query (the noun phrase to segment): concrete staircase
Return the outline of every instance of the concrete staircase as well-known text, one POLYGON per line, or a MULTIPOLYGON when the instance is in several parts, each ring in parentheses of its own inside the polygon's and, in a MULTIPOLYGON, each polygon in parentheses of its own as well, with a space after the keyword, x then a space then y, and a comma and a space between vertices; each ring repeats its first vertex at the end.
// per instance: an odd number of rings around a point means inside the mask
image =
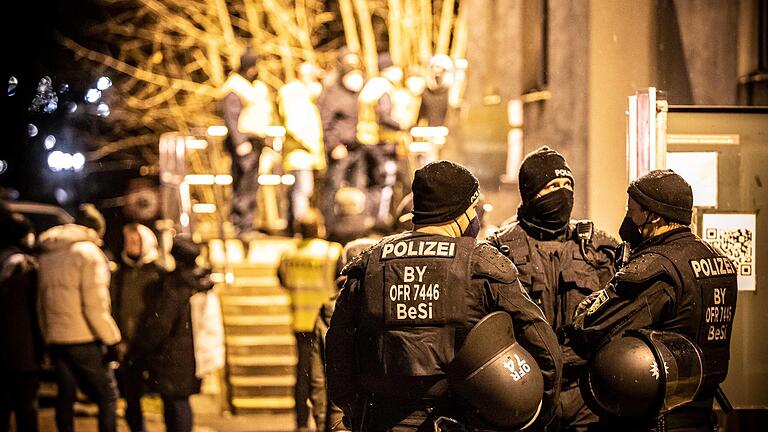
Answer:
POLYGON ((238 240, 213 240, 208 243, 213 266, 218 269, 223 277, 220 288, 226 339, 227 359, 227 371, 225 379, 228 390, 230 406, 235 414, 287 413, 293 411, 295 404, 293 394, 295 382, 295 367, 297 362, 294 335, 291 327, 290 298, 281 286, 277 277, 277 268, 281 254, 295 246, 295 241, 287 238, 270 237, 251 241, 246 254, 238 240), (216 259, 225 251, 227 260, 216 259))

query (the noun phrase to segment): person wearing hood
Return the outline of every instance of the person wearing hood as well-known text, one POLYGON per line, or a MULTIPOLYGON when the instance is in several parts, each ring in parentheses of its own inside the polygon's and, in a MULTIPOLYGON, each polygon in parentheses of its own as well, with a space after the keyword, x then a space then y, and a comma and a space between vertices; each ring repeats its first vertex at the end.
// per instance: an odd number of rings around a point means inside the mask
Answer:
MULTIPOLYGON (((613 276, 616 241, 602 231, 594 229, 591 221, 571 221, 574 190, 574 179, 565 158, 558 152, 547 147, 543 147, 525 157, 519 172, 519 187, 522 200, 516 221, 506 223, 487 239, 515 263, 520 274, 520 282, 541 309, 556 332, 569 325, 578 304, 588 295, 602 288, 613 276), (581 234, 588 227, 589 238, 582 239, 581 234)), ((597 419, 584 403, 578 387, 578 378, 586 362, 570 348, 563 346, 564 369, 560 405, 560 428, 565 431, 585 431, 588 424, 597 419)))
POLYGON ((85 204, 80 207, 77 223, 54 226, 40 235, 40 249, 38 279, 38 308, 40 327, 45 341, 49 346, 50 358, 55 368, 58 391, 56 403, 56 422, 59 432, 70 432, 74 430, 74 415, 73 406, 76 399, 76 390, 78 386, 99 406, 98 423, 100 432, 111 432, 116 430, 117 387, 113 371, 109 365, 116 356, 116 345, 121 341, 121 334, 112 316, 109 291, 110 273, 108 260, 100 248, 106 227, 103 217, 93 205, 85 204))
POLYGON ((175 269, 166 275, 158 293, 146 307, 137 326, 133 341, 126 356, 126 363, 138 368, 145 368, 149 373, 149 386, 160 394, 163 402, 165 429, 170 432, 188 432, 192 430, 193 416, 189 400, 190 395, 199 393, 201 381, 196 376, 196 369, 189 298, 196 293, 210 290, 213 286, 208 269, 198 266, 195 261, 200 253, 200 247, 191 240, 183 237, 177 237, 174 241, 171 254, 176 264, 175 269))
MULTIPOLYGON (((157 238, 150 228, 136 223, 130 223, 123 228, 124 246, 121 256, 121 262, 113 276, 111 289, 113 314, 124 340, 119 345, 121 354, 129 350, 135 339, 137 326, 148 302, 160 292, 164 271, 158 263, 159 256, 157 238)), ((143 390, 142 369, 123 363, 118 372, 118 381, 120 385, 121 394, 126 400, 125 418, 132 432, 145 431, 140 402, 143 390)))
POLYGON ((239 68, 228 77, 221 90, 220 111, 228 132, 224 145, 232 160, 233 193, 231 218, 238 232, 247 233, 255 229, 253 224, 256 211, 259 159, 265 142, 266 128, 274 123, 274 107, 269 91, 265 83, 257 79, 258 56, 250 54, 241 55, 239 68))
POLYGON ((34 232, 30 223, 24 215, 2 208, 0 212, 0 224, 3 228, 0 232, 0 431, 6 432, 10 430, 10 414, 14 411, 17 430, 34 432, 38 431, 37 408, 37 394, 39 386, 39 376, 43 345, 37 321, 36 303, 37 293, 37 262, 30 254, 34 239, 34 232))

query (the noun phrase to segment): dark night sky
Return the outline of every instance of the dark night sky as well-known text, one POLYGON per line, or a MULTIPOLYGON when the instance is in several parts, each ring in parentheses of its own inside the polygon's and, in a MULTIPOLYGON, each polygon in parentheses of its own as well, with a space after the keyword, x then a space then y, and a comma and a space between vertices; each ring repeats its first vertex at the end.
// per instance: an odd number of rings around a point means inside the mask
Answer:
MULTIPOLYGON (((2 68, 3 87, 7 86, 10 77, 14 77, 19 81, 15 94, 11 95, 4 89, 2 98, 4 137, 0 143, 0 159, 8 162, 8 170, 0 176, 0 186, 10 187, 19 191, 22 199, 53 202, 52 183, 61 182, 61 178, 52 177, 46 166, 42 139, 49 131, 60 130, 63 116, 59 114, 49 115, 30 112, 28 108, 35 94, 38 81, 44 76, 50 76, 56 89, 62 83, 67 83, 73 91, 60 97, 62 102, 67 98, 75 98, 77 89, 85 85, 79 82, 90 78, 87 70, 79 63, 74 62, 71 54, 60 47, 56 39, 57 33, 79 38, 90 21, 98 19, 99 11, 92 0, 53 0, 49 1, 23 0, 4 3, 5 21, 2 30, 6 48, 2 68), (40 131, 37 137, 30 139, 27 135, 27 123, 36 123, 40 131)), ((73 184, 83 181, 71 176, 66 180, 73 184)))

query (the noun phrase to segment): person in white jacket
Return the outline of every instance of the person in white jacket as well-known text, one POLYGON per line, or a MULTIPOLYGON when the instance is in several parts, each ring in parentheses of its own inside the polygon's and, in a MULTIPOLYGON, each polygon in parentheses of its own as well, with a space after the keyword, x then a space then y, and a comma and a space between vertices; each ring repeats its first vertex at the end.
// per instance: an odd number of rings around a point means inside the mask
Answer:
POLYGON ((114 374, 109 365, 110 361, 116 358, 116 345, 121 339, 121 334, 111 314, 109 289, 110 275, 108 260, 100 248, 105 226, 103 218, 93 206, 83 205, 78 219, 79 223, 56 226, 42 233, 40 237, 41 254, 39 258, 38 284, 39 288, 38 309, 41 330, 44 340, 49 346, 49 354, 56 371, 58 391, 56 406, 56 422, 59 432, 72 432, 74 428, 73 407, 78 386, 99 406, 99 432, 111 432, 116 430, 116 406, 118 394, 114 374))

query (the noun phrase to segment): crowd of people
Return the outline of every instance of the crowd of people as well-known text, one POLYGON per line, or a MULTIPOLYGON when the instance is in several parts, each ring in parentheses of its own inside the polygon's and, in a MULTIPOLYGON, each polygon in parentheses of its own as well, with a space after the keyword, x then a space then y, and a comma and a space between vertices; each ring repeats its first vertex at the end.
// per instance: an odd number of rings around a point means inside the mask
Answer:
MULTIPOLYGON (((294 231, 301 241, 281 257, 277 275, 291 297, 298 360, 295 390, 297 429, 387 431, 457 430, 638 431, 711 431, 716 422, 713 401, 728 406, 719 385, 727 375, 732 322, 736 305, 736 276, 731 261, 691 232, 693 198, 690 184, 671 170, 654 170, 629 184, 626 213, 620 229, 621 244, 587 220, 571 220, 576 184, 564 156, 545 146, 524 158, 519 171, 520 206, 516 215, 487 236, 482 230, 479 180, 461 164, 438 160, 416 170, 411 186, 412 209, 402 220, 410 229, 383 237, 368 220, 360 190, 342 186, 337 193, 338 218, 326 224, 321 211, 311 207, 295 222, 294 231)), ((156 237, 150 228, 133 222, 123 227, 124 247, 114 269, 102 248, 105 221, 92 205, 82 205, 75 223, 51 227, 35 239, 33 225, 23 216, 2 205, 0 241, 0 344, 5 348, 0 355, 0 426, 7 431, 11 412, 18 430, 37 430, 36 400, 42 359, 46 353, 57 374, 56 424, 60 431, 73 431, 73 407, 78 387, 99 407, 99 431, 115 431, 117 397, 126 399, 125 418, 132 432, 145 430, 140 400, 145 391, 161 395, 167 431, 191 431, 193 422, 188 396, 199 391, 189 298, 212 288, 208 270, 198 265, 200 247, 185 237, 176 237, 171 252, 173 267, 160 258, 156 237)))
POLYGON ((117 431, 118 398, 126 399, 125 418, 132 432, 146 431, 140 398, 146 391, 159 394, 163 402, 165 426, 168 431, 191 432, 193 423, 189 396, 199 392, 201 382, 196 372, 189 298, 213 287, 207 270, 196 263, 201 248, 189 239, 177 236, 170 253, 174 260, 160 260, 156 236, 150 228, 134 223, 124 226, 124 248, 117 262, 110 261, 101 241, 106 228, 105 219, 92 204, 81 205, 75 223, 58 225, 44 231, 36 238, 33 226, 24 215, 14 212, 4 203, 0 203, 0 276, 2 319, 0 330, 0 430, 8 431, 13 412, 17 431, 38 431, 38 394, 45 357, 54 372, 57 389, 55 403, 55 422, 58 431, 73 431, 78 388, 98 407, 98 430, 102 432, 117 431))
POLYGON ((410 129, 415 126, 444 126, 449 104, 449 90, 454 84, 455 66, 450 56, 438 55, 431 60, 426 71, 413 70, 406 73, 392 61, 389 53, 379 54, 377 75, 365 77, 359 53, 342 49, 336 67, 326 74, 313 64, 303 62, 287 82, 273 92, 259 77, 259 58, 249 54, 242 55, 238 69, 232 72, 220 91, 220 113, 228 132, 224 145, 232 160, 233 192, 230 216, 237 233, 242 239, 263 228, 259 214, 275 213, 269 207, 279 207, 267 199, 259 199, 259 176, 273 170, 292 175, 295 181, 290 188, 288 230, 312 208, 319 209, 327 221, 337 216, 335 201, 337 192, 348 187, 362 191, 364 199, 363 210, 383 231, 395 225, 394 210, 407 192, 411 176, 409 160, 410 129), (265 148, 273 149, 268 154, 279 155, 280 167, 261 161, 265 148), (271 126, 283 126, 285 133, 276 146, 271 126))
MULTIPOLYGON (((406 76, 385 53, 379 57, 379 75, 365 79, 358 54, 342 50, 336 70, 321 81, 317 68, 305 63, 274 96, 258 76, 259 60, 246 54, 221 91, 221 113, 228 130, 226 149, 231 154, 233 182, 232 222, 243 237, 257 230, 260 156, 270 142, 267 128, 280 123, 287 132, 281 149, 282 169, 295 177, 290 198, 290 232, 301 238, 296 248, 282 255, 277 275, 291 297, 297 352, 295 395, 297 430, 308 430, 313 422, 320 431, 533 430, 562 431, 711 431, 715 422, 713 400, 728 406, 719 385, 727 374, 731 330, 736 304, 736 275, 729 260, 690 231, 693 201, 691 185, 671 170, 654 170, 629 184, 626 215, 620 229, 621 244, 588 220, 571 220, 576 184, 565 157, 545 146, 525 157, 518 172, 520 204, 516 215, 489 234, 483 227, 479 180, 466 168, 450 161, 432 161, 410 173, 407 148, 411 126, 444 124, 453 64, 441 57, 433 58, 429 74, 406 76)), ((57 376, 56 424, 59 431, 74 431, 73 408, 79 387, 98 406, 99 431, 115 431, 118 397, 126 400, 125 418, 132 432, 146 430, 140 399, 146 391, 161 395, 167 431, 192 431, 193 419, 188 396, 199 392, 190 297, 212 290, 209 271, 196 263, 202 249, 188 238, 176 237, 168 260, 162 259, 153 230, 135 222, 123 227, 124 247, 115 264, 101 247, 106 221, 92 205, 82 205, 75 223, 56 226, 36 235, 25 216, 0 207, 0 347, 0 430, 7 430, 13 412, 18 430, 37 431, 36 401, 43 358, 48 356, 57 376)))

